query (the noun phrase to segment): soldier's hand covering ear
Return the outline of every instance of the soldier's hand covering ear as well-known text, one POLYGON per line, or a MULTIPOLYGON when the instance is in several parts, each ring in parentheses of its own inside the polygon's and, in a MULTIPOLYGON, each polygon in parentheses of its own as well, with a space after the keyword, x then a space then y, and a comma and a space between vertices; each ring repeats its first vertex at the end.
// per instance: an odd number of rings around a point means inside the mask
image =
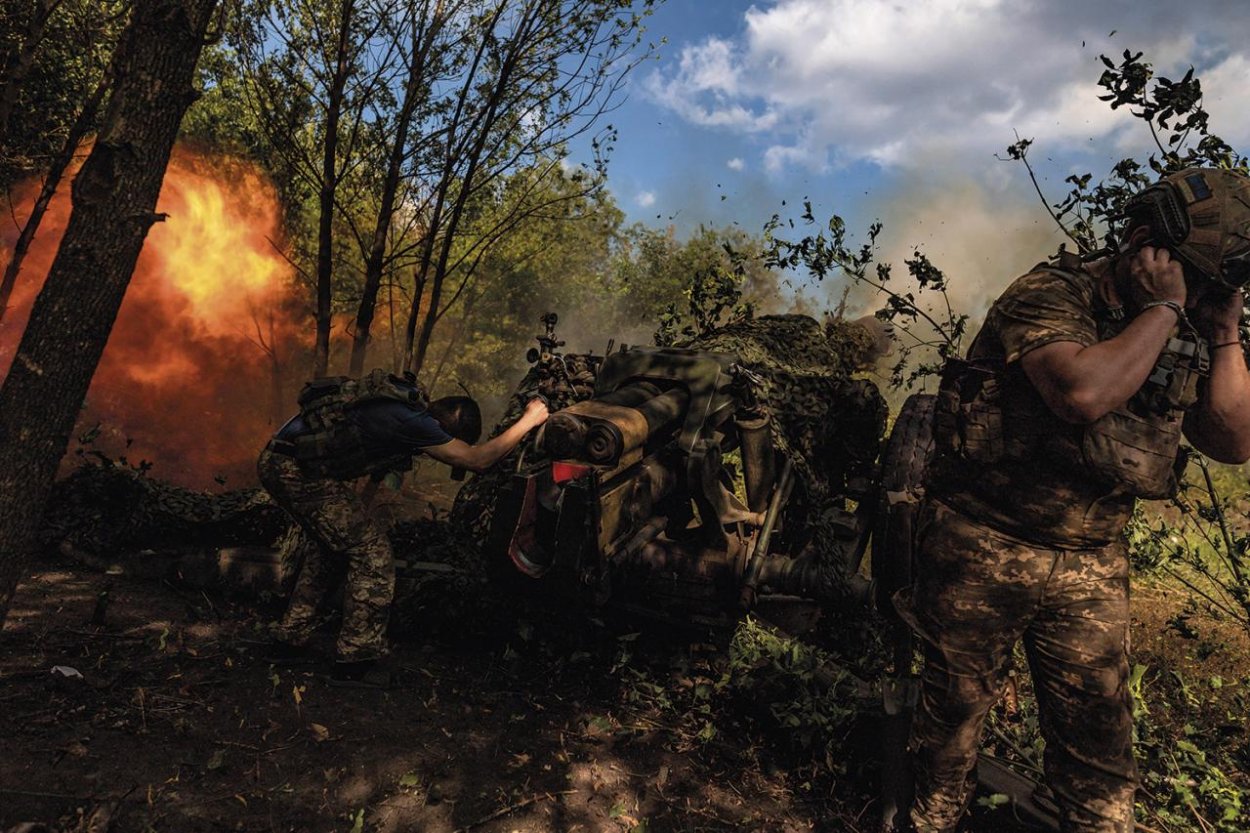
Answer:
POLYGON ((1241 291, 1234 290, 1212 291, 1203 296, 1192 312, 1190 318, 1201 335, 1214 344, 1221 344, 1239 339, 1239 327, 1245 304, 1245 299, 1241 291))
POLYGON ((1184 307, 1187 297, 1187 292, 1182 265, 1166 248, 1144 245, 1131 256, 1129 261, 1130 291, 1133 302, 1138 307, 1153 301, 1170 301, 1184 307))

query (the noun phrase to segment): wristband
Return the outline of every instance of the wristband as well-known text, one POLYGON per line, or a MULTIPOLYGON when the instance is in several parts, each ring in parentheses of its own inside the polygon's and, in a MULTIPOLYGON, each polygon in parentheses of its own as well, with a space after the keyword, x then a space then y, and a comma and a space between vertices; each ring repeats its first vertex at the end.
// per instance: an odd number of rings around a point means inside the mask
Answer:
POLYGON ((1241 346, 1241 340, 1235 340, 1213 345, 1209 348, 1212 350, 1234 345, 1241 346))
POLYGON ((1156 300, 1145 303, 1142 307, 1139 314, 1144 312, 1149 309, 1162 306, 1168 308, 1176 314, 1178 322, 1186 321, 1186 315, 1183 309, 1178 303, 1168 300, 1156 300))

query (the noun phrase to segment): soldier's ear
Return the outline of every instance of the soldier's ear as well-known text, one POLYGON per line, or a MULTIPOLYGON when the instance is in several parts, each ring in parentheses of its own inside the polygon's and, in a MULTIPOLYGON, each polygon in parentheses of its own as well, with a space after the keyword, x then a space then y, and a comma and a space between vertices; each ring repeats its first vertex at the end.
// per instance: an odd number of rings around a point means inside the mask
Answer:
POLYGON ((1150 226, 1144 224, 1136 227, 1127 233, 1121 248, 1123 252, 1132 253, 1151 242, 1152 234, 1150 226))

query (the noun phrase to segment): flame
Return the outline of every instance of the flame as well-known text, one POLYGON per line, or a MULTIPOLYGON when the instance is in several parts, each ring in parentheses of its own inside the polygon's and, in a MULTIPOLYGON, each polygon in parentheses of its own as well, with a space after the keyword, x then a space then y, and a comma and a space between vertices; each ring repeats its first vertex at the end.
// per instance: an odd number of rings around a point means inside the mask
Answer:
MULTIPOLYGON (((300 378, 303 335, 294 270, 279 252, 283 212, 275 189, 259 169, 246 161, 180 146, 174 150, 156 208, 169 216, 150 231, 88 396, 80 429, 102 426, 94 446, 109 456, 125 455, 129 462, 153 461, 153 475, 189 486, 209 486, 223 477, 231 487, 254 483, 254 457, 290 405, 285 389, 300 378)), ((24 265, 8 312, 0 326, 0 372, 6 372, 35 296, 52 261, 69 216, 68 187, 62 186, 50 207, 24 265)), ((39 185, 29 182, 14 192, 10 214, 24 223, 39 185)), ((10 253, 20 227, 6 222, 0 241, 10 253)))

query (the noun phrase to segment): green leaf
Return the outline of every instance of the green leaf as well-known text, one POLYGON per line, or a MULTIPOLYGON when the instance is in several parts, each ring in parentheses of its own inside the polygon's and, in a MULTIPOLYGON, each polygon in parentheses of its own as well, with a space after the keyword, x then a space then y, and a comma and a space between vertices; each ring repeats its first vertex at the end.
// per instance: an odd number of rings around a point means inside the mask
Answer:
POLYGON ((1003 806, 1010 804, 1010 796, 1000 793, 995 793, 988 796, 977 799, 978 806, 984 807, 990 809, 997 809, 1003 806))

